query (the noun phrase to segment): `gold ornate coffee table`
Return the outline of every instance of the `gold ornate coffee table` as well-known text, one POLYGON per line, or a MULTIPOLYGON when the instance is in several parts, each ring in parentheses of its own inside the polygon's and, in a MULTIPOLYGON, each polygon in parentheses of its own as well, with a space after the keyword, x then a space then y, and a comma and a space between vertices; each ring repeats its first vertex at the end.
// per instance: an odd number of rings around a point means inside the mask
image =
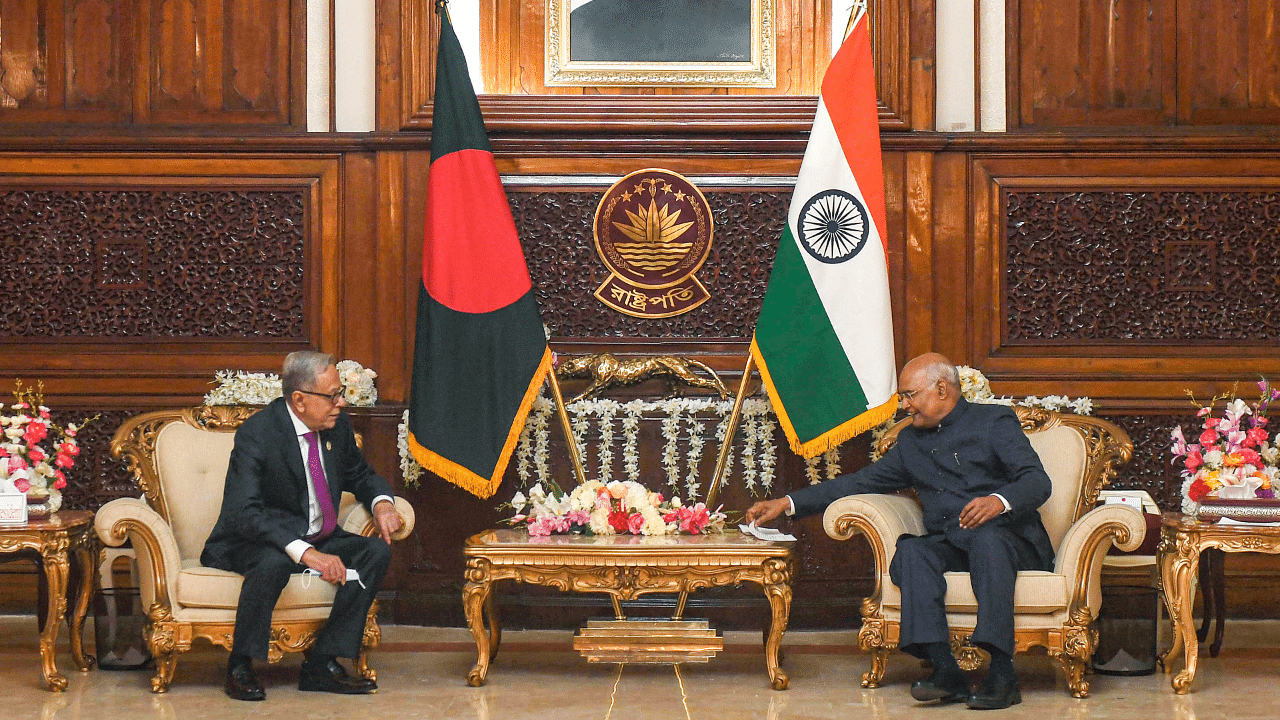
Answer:
POLYGON ((484 684, 490 662, 499 648, 501 631, 493 600, 492 583, 509 580, 559 588, 563 591, 606 593, 614 600, 615 613, 621 617, 619 602, 652 593, 684 593, 702 588, 752 582, 760 585, 771 605, 772 621, 765 645, 767 671, 774 690, 786 690, 789 680, 778 664, 778 650, 788 621, 791 592, 790 586, 793 543, 764 541, 734 532, 724 534, 655 536, 604 536, 562 535, 530 538, 524 530, 490 530, 468 538, 464 548, 467 564, 463 601, 469 626, 478 646, 478 661, 466 679, 472 687, 484 684))
POLYGON ((1171 648, 1160 656, 1159 662, 1165 673, 1171 673, 1174 660, 1180 651, 1184 652, 1184 669, 1173 678, 1171 683, 1175 694, 1187 694, 1195 677, 1198 655, 1198 642, 1192 616, 1193 597, 1192 584, 1197 575, 1201 551, 1212 548, 1227 552, 1256 552, 1280 554, 1280 527, 1263 525, 1221 525, 1201 522, 1194 517, 1178 513, 1164 513, 1162 517, 1162 533, 1158 556, 1164 598, 1173 626, 1173 643, 1171 648))
POLYGON ((58 630, 66 611, 66 595, 70 571, 69 552, 75 552, 82 577, 70 625, 70 640, 72 659, 79 670, 89 670, 94 659, 85 655, 83 649, 83 627, 93 582, 92 567, 92 513, 87 511, 62 511, 44 519, 33 519, 23 525, 0 525, 0 552, 6 553, 33 550, 39 553, 47 584, 48 605, 44 626, 41 630, 40 649, 43 678, 48 689, 55 692, 65 691, 68 679, 57 671, 55 661, 58 630))

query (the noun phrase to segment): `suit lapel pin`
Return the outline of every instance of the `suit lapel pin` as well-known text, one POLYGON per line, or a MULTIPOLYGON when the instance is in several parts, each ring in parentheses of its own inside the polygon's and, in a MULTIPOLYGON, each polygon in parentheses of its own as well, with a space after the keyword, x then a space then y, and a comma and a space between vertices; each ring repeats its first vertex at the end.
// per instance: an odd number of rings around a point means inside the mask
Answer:
POLYGON ((332 445, 330 441, 326 441, 325 445, 326 451, 332 451, 332 445))

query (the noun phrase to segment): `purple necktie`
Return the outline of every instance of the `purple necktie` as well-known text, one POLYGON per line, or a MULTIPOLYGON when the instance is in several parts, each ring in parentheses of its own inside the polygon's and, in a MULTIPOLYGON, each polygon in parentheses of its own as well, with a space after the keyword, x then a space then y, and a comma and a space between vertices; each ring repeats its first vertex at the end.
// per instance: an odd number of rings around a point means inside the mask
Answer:
POLYGON ((320 457, 318 435, 315 431, 304 434, 309 444, 308 465, 310 476, 322 516, 322 526, 319 533, 307 539, 314 541, 326 538, 333 533, 336 527, 336 514, 320 457))

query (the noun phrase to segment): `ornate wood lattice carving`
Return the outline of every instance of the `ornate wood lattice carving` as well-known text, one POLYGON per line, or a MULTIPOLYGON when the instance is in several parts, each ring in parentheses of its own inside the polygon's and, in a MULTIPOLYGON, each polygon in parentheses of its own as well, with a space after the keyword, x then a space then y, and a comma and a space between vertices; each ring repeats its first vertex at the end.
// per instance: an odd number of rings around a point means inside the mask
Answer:
POLYGON ((596 253, 590 227, 602 193, 592 191, 510 192, 508 196, 530 268, 543 317, 555 335, 574 337, 713 337, 725 339, 749 338, 753 331, 789 203, 790 191, 705 192, 713 211, 715 237, 710 255, 698 276, 711 293, 711 299, 690 313, 665 319, 636 319, 608 309, 591 295, 608 274, 596 253))
POLYGON ((1212 341, 1274 345, 1280 342, 1280 314, 1274 310, 1280 300, 1280 243, 1276 242, 1275 229, 1280 222, 1280 191, 1169 191, 1009 192, 1007 200, 1004 295, 1007 341, 1012 344, 1032 344, 1045 341, 1178 343, 1212 341))
POLYGON ((1180 423, 1191 438, 1199 432, 1191 433, 1195 426, 1193 412, 1182 414, 1164 414, 1109 416, 1109 420, 1124 429, 1129 435, 1135 448, 1131 461, 1120 468, 1110 487, 1116 489, 1146 489, 1163 511, 1178 511, 1181 505, 1181 478, 1179 474, 1180 467, 1170 463, 1170 431, 1180 423))
POLYGON ((304 252, 308 198, 304 190, 170 189, 34 189, 9 186, 0 191, 0 283, 23 291, 13 295, 9 311, 0 316, 0 337, 17 338, 301 338, 305 289, 304 252))

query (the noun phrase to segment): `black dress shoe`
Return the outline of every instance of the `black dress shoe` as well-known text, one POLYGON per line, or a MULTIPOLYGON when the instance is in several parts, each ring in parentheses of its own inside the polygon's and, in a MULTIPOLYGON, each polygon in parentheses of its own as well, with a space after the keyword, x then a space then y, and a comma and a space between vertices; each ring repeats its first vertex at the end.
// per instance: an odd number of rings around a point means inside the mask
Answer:
POLYGON ((338 661, 332 659, 325 662, 306 661, 302 664, 298 686, 300 691, 314 691, 344 694, 369 694, 377 689, 376 682, 367 679, 350 677, 338 661))
POLYGON ((947 703, 963 701, 971 695, 967 680, 962 674, 936 671, 928 677, 913 683, 909 694, 916 700, 922 702, 928 702, 938 700, 947 703))
POLYGON ((243 665, 228 669, 224 691, 230 698, 245 701, 261 701, 265 699, 265 692, 251 666, 243 665))
POLYGON ((969 696, 965 704, 971 709, 1003 709, 1022 702, 1019 685, 1016 676, 989 674, 987 678, 983 681, 975 693, 969 696))

